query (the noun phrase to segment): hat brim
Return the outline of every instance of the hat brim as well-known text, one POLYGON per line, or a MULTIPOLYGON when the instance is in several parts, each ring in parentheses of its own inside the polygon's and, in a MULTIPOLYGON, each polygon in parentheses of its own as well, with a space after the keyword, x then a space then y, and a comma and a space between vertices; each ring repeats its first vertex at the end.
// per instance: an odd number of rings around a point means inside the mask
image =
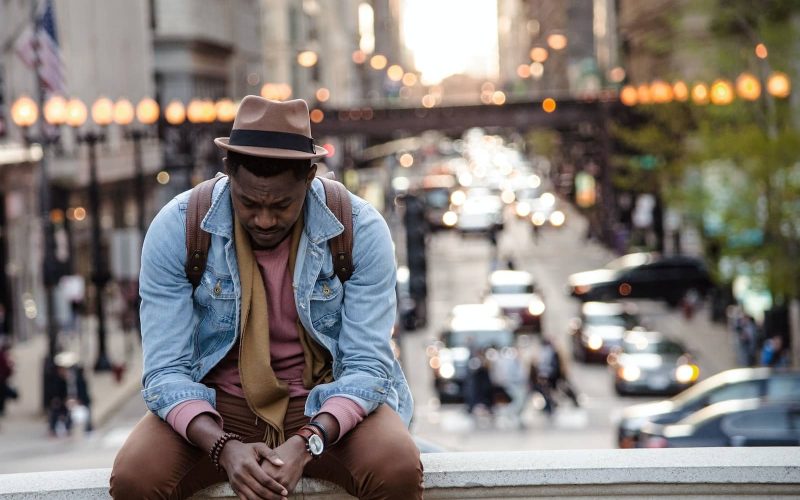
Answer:
POLYGON ((238 146, 229 144, 229 137, 220 137, 213 140, 214 142, 220 148, 242 154, 259 157, 283 159, 304 159, 315 160, 320 159, 328 155, 328 151, 320 146, 314 145, 315 153, 310 153, 299 151, 286 149, 257 147, 253 146, 238 146))

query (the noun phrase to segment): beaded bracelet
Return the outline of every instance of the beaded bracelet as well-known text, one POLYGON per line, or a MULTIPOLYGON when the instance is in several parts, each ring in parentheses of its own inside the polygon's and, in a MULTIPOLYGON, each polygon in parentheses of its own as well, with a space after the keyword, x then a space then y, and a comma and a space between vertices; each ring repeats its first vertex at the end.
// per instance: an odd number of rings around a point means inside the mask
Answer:
POLYGON ((222 468, 219 463, 219 460, 222 450, 227 442, 230 440, 242 441, 241 436, 235 433, 226 432, 217 439, 211 448, 209 455, 214 466, 217 472, 221 472, 222 468))

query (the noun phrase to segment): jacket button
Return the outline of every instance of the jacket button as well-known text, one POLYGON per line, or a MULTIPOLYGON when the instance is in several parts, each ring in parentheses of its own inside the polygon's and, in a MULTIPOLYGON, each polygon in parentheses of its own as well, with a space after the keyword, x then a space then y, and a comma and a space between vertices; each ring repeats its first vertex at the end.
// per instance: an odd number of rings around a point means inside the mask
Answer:
POLYGON ((215 296, 219 296, 220 295, 222 291, 221 287, 221 283, 219 280, 215 285, 214 289, 213 290, 215 296))
POLYGON ((328 296, 331 294, 331 290, 329 286, 327 284, 323 284, 322 291, 322 292, 324 296, 328 296))

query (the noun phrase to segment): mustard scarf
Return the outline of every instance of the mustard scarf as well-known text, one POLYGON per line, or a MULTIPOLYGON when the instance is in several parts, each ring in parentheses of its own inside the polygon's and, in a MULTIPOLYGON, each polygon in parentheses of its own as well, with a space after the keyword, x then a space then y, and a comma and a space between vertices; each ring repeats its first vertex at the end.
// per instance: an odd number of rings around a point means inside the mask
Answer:
MULTIPOLYGON (((251 247, 249 236, 237 217, 235 217, 234 239, 242 290, 241 296, 239 372, 245 397, 251 410, 268 425, 263 441, 272 449, 285 441, 283 422, 289 400, 288 386, 277 378, 271 366, 269 336, 268 300, 261 273, 251 247)), ((297 324, 299 339, 303 349, 305 364, 302 382, 307 389, 332 380, 330 353, 308 336, 298 319, 297 324)), ((288 266, 293 277, 297 251, 304 224, 302 213, 293 228, 288 266)))

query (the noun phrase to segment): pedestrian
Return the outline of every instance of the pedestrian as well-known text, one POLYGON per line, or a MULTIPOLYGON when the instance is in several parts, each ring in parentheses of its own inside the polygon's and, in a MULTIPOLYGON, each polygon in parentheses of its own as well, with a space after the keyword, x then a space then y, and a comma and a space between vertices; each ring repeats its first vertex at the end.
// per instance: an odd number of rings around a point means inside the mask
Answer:
POLYGON ((10 342, 7 335, 0 335, 0 417, 4 416, 5 410, 6 399, 18 399, 18 393, 11 384, 10 379, 14 372, 14 363, 11 357, 10 348, 10 342))
POLYGON ((487 356, 487 348, 480 348, 473 353, 468 361, 467 368, 467 375, 464 386, 464 396, 467 412, 471 415, 475 414, 477 409, 481 409, 490 415, 493 413, 494 405, 494 385, 491 376, 491 364, 487 356))
POLYGON ((112 470, 110 494, 115 498, 184 498, 209 485, 227 480, 239 498, 286 498, 304 475, 334 482, 358 498, 422 498, 422 468, 418 450, 408 430, 413 405, 406 380, 389 342, 395 315, 395 258, 390 233, 382 216, 365 201, 348 193, 345 205, 352 204, 352 276, 343 284, 334 269, 328 240, 342 232, 343 225, 327 205, 322 181, 315 178, 316 165, 328 152, 312 143, 308 105, 302 100, 278 102, 247 95, 240 104, 230 136, 214 140, 227 153, 223 161, 227 176, 216 182, 209 211, 201 221, 211 240, 201 281, 194 291, 186 269, 186 209, 190 194, 184 192, 165 206, 151 223, 143 245, 140 281, 144 398, 149 410, 119 451, 112 470))
POLYGON ((502 390, 502 393, 506 395, 508 399, 507 406, 508 414, 513 416, 517 421, 520 428, 524 427, 521 417, 526 403, 528 394, 527 385, 527 374, 521 362, 519 350, 515 347, 506 346, 501 349, 498 355, 491 374, 494 385, 502 390))
POLYGON ((752 366, 755 364, 756 350, 756 344, 758 337, 758 327, 752 315, 744 314, 739 318, 736 330, 738 335, 739 351, 740 363, 744 366, 752 366))
POLYGON ((76 362, 76 355, 70 351, 57 354, 54 361, 55 365, 55 376, 53 381, 52 390, 48 404, 48 423, 49 435, 54 438, 59 436, 71 434, 73 421, 70 410, 70 371, 76 362))
POLYGON ((556 391, 560 391, 569 398, 572 403, 576 408, 580 406, 577 395, 568 378, 566 369, 564 365, 564 358, 549 338, 545 337, 542 340, 537 366, 537 369, 540 385, 547 396, 545 396, 545 412, 551 415, 555 407, 555 397, 556 391))
POLYGON ((788 358, 784 349, 783 338, 780 334, 777 334, 767 339, 762 348, 761 355, 761 365, 766 366, 779 368, 788 366, 788 358))

